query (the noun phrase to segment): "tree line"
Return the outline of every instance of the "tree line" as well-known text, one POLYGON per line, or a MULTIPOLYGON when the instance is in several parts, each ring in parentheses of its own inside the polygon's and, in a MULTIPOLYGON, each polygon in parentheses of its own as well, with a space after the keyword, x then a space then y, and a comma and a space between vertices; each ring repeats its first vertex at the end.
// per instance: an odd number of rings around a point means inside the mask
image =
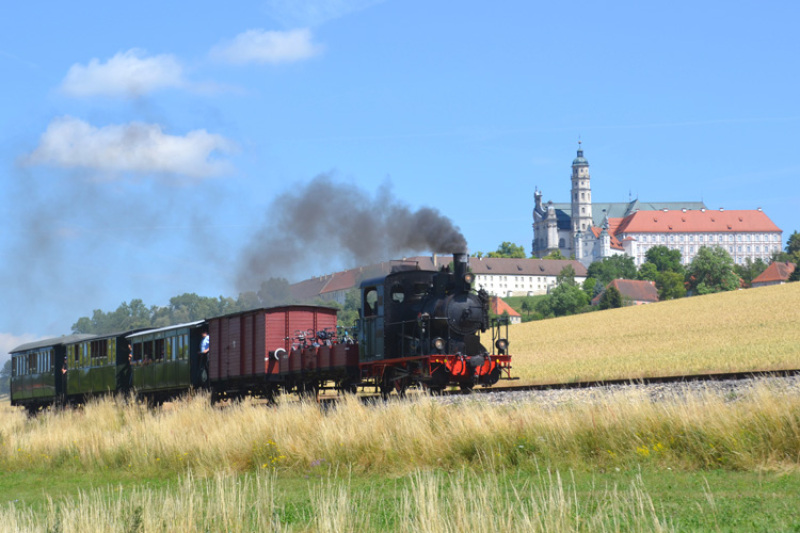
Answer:
POLYGON ((352 290, 347 295, 343 306, 334 301, 318 299, 311 301, 302 301, 291 298, 288 280, 281 278, 271 278, 261 284, 259 291, 242 293, 235 299, 228 297, 204 297, 191 292, 170 298, 167 306, 147 305, 140 299, 134 299, 129 302, 123 302, 113 311, 94 310, 91 316, 80 317, 71 327, 72 333, 80 333, 101 335, 138 329, 160 328, 260 308, 292 304, 305 304, 320 305, 339 309, 339 325, 351 328, 358 315, 359 296, 357 290, 352 290))

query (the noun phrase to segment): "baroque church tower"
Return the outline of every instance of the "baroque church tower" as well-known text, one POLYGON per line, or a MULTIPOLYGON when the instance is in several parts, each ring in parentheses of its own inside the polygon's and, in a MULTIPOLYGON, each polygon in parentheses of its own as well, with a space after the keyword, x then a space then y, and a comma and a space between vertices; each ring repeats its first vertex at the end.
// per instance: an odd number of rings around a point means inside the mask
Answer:
POLYGON ((572 230, 573 236, 579 232, 586 232, 593 225, 591 191, 589 165, 584 156, 580 140, 577 155, 572 164, 571 186, 572 230))
POLYGON ((543 205, 542 192, 537 189, 534 194, 535 202, 533 217, 534 238, 532 242, 532 255, 542 257, 556 251, 567 257, 582 257, 585 251, 584 241, 592 236, 593 216, 589 164, 584 155, 580 140, 576 157, 572 162, 571 185, 571 204, 555 204, 551 201, 543 205))

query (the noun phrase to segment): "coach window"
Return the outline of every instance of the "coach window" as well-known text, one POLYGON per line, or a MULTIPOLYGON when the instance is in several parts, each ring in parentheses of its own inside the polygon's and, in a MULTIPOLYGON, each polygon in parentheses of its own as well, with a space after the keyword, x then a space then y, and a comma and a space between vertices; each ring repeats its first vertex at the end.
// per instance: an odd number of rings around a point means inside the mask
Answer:
POLYGON ((392 301, 398 303, 402 303, 405 297, 405 293, 403 288, 401 284, 395 283, 391 288, 391 297, 392 301))
POLYGON ((157 339, 153 342, 155 343, 154 360, 163 360, 165 355, 164 339, 157 339))
POLYGON ((142 360, 143 354, 142 343, 134 343, 133 346, 133 355, 132 360, 138 362, 142 360))
POLYGON ((377 307, 378 295, 377 288, 367 288, 364 294, 364 316, 375 316, 377 313, 377 307))
POLYGON ((153 343, 151 339, 142 343, 143 351, 143 359, 146 361, 152 361, 153 357, 153 343))

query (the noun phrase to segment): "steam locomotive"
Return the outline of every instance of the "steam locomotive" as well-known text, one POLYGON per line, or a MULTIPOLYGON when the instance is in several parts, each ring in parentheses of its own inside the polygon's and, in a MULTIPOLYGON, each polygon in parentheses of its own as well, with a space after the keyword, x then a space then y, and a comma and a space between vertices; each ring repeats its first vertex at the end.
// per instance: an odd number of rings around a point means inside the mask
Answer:
POLYGON ((508 322, 489 318, 488 294, 484 290, 474 291, 466 254, 453 254, 453 266, 434 271, 420 269, 418 265, 398 264, 389 274, 360 283, 361 313, 353 334, 337 328, 335 308, 295 305, 252 310, 163 328, 122 332, 110 335, 73 335, 22 345, 12 351, 11 403, 35 411, 46 405, 84 402, 97 394, 132 393, 159 403, 192 389, 209 389, 213 399, 250 395, 272 398, 279 392, 313 394, 325 387, 353 393, 360 387, 373 388, 385 397, 394 392, 402 396, 410 386, 421 386, 435 393, 453 385, 467 391, 476 386, 493 386, 502 376, 510 377, 511 357, 508 353, 508 322), (211 337, 209 354, 199 352, 204 331, 211 337), (492 341, 488 349, 482 343, 481 334, 492 341))

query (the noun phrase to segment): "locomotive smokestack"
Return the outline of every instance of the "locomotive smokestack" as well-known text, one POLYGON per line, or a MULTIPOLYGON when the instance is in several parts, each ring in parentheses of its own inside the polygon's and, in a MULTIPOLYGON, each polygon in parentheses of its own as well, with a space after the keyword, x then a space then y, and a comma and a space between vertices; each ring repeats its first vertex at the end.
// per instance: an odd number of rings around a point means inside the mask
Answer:
POLYGON ((453 253, 454 268, 454 272, 457 280, 463 280, 464 275, 467 271, 468 263, 468 255, 465 253, 459 253, 453 253))

